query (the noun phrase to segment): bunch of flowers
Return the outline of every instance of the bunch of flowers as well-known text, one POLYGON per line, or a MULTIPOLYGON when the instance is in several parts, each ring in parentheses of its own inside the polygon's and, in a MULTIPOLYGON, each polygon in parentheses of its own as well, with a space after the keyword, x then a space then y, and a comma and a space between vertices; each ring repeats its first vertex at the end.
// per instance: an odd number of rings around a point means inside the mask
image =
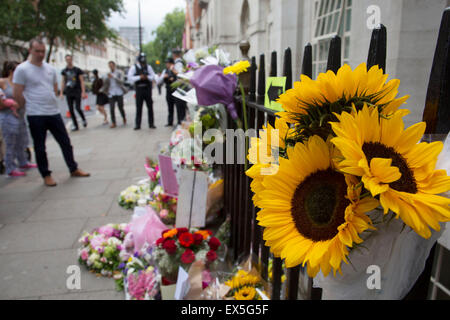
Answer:
POLYGON ((149 177, 150 181, 150 187, 149 185, 150 190, 153 190, 159 184, 160 184, 161 173, 160 172, 159 165, 148 158, 146 158, 145 169, 149 177))
POLYGON ((196 261, 204 261, 207 270, 213 268, 218 258, 217 251, 222 244, 217 238, 213 237, 211 231, 182 228, 178 228, 165 231, 162 233, 162 237, 156 242, 156 246, 153 252, 153 258, 163 278, 163 284, 170 284, 176 281, 178 270, 180 266, 187 269, 196 261))
POLYGON ((91 233, 85 232, 79 240, 82 246, 78 250, 79 263, 86 266, 90 271, 98 274, 99 275, 110 277, 117 273, 121 262, 120 253, 123 248, 123 242, 129 230, 128 224, 109 224, 107 225, 96 229, 91 233))
POLYGON ((285 112, 280 112, 274 128, 268 125, 259 139, 254 137, 248 158, 254 165, 246 174, 252 178, 253 202, 260 208, 257 218, 264 231, 264 238, 274 255, 283 258, 288 268, 301 264, 306 265, 309 275, 313 278, 320 270, 325 277, 331 272, 340 272, 342 262, 348 263, 349 250, 362 242, 375 229, 371 211, 380 206, 386 216, 391 211, 408 226, 425 239, 431 236, 430 228, 439 231, 441 222, 450 221, 450 199, 437 195, 450 190, 450 179, 444 170, 436 170, 436 163, 443 146, 441 142, 419 143, 425 131, 426 123, 418 123, 405 130, 404 118, 410 111, 399 109, 408 97, 397 98, 400 81, 395 79, 387 82, 388 77, 377 65, 368 70, 364 63, 353 70, 346 64, 336 74, 331 71, 319 75, 316 81, 302 75, 300 81, 278 99, 285 112))
POLYGON ((120 264, 119 269, 123 272, 115 276, 117 290, 121 290, 125 289, 127 299, 134 300, 156 300, 159 293, 159 288, 160 276, 156 269, 151 264, 151 249, 143 248, 141 252, 129 257, 127 261, 120 264))
POLYGON ((235 300, 262 300, 262 298, 256 289, 259 289, 265 295, 263 282, 259 276, 255 274, 255 275, 243 270, 238 270, 236 274, 232 278, 225 282, 225 283, 230 289, 226 295, 227 298, 231 298, 235 300))
POLYGON ((149 179, 144 179, 146 180, 141 181, 137 184, 129 187, 120 193, 118 200, 120 206, 128 210, 132 210, 135 207, 142 204, 148 204, 151 199, 150 195, 151 191, 151 186, 150 188, 151 183, 149 179))
POLYGON ((167 225, 172 225, 175 223, 177 207, 177 198, 172 197, 164 193, 163 187, 159 184, 153 191, 151 195, 152 200, 148 204, 160 215, 161 221, 167 225))

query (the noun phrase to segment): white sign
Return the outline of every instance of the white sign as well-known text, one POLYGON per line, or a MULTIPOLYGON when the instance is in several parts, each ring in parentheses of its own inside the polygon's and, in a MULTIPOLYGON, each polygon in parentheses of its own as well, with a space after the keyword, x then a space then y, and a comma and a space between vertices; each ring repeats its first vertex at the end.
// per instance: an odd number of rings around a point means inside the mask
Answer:
POLYGON ((188 273, 181 267, 179 267, 178 276, 175 293, 175 297, 174 295, 175 300, 183 300, 185 296, 186 296, 190 289, 190 285, 188 273))
POLYGON ((193 228, 191 227, 200 228, 205 227, 206 213, 206 206, 208 189, 207 176, 206 174, 202 172, 189 170, 185 169, 180 171, 179 192, 177 207, 176 224, 176 228, 193 228))

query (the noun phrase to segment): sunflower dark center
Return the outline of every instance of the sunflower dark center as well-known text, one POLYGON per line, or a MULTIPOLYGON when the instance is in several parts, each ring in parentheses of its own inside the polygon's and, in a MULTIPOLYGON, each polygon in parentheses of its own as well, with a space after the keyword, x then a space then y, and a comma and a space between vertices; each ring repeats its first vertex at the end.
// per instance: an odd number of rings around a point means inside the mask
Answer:
POLYGON ((394 182, 389 184, 390 188, 391 188, 397 191, 415 194, 418 190, 416 181, 413 173, 408 166, 406 161, 400 154, 396 152, 394 148, 386 146, 380 143, 374 142, 370 142, 364 144, 362 148, 365 155, 369 164, 373 158, 389 158, 393 160, 391 166, 394 166, 398 168, 401 174, 401 178, 394 182))
POLYGON ((291 201, 292 209, 292 214, 297 230, 305 237, 315 241, 325 241, 331 239, 337 235, 339 226, 345 222, 345 209, 350 204, 349 200, 345 198, 347 191, 347 186, 343 175, 332 170, 328 169, 329 170, 319 171, 310 175, 298 186, 291 201))

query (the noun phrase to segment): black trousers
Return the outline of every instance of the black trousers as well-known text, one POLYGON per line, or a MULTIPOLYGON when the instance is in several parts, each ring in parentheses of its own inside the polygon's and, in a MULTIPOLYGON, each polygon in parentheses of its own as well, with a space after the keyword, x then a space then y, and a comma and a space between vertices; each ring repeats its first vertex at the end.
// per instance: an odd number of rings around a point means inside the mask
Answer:
POLYGON ((109 99, 110 107, 111 120, 113 124, 116 124, 115 110, 115 106, 116 102, 117 102, 119 110, 123 120, 127 119, 126 118, 126 116, 124 108, 124 101, 123 96, 113 96, 109 99))
POLYGON ((173 125, 174 117, 175 99, 175 97, 173 97, 171 92, 169 91, 171 90, 167 90, 166 93, 166 99, 168 107, 168 125, 173 125))
POLYGON ((79 95, 67 95, 66 97, 73 124, 75 128, 78 128, 78 124, 75 113, 75 109, 81 117, 84 122, 86 121, 84 114, 81 108, 81 94, 79 95))
POLYGON ((56 115, 46 116, 27 116, 31 135, 33 140, 37 165, 40 173, 42 177, 46 177, 52 175, 48 168, 48 161, 46 151, 46 143, 47 131, 50 131, 54 138, 60 146, 66 163, 71 173, 78 169, 78 165, 74 159, 73 148, 60 114, 56 115))
POLYGON ((140 128, 141 127, 142 115, 142 111, 144 102, 146 102, 147 107, 148 111, 148 121, 149 127, 152 127, 154 124, 153 99, 152 101, 152 90, 150 87, 146 87, 142 88, 138 87, 137 89, 136 87, 136 108, 137 106, 136 118, 135 122, 136 128, 140 128))
POLYGON ((176 98, 173 99, 175 99, 176 109, 177 107, 178 124, 181 124, 183 120, 184 121, 186 117, 187 103, 184 101, 180 99, 176 98))

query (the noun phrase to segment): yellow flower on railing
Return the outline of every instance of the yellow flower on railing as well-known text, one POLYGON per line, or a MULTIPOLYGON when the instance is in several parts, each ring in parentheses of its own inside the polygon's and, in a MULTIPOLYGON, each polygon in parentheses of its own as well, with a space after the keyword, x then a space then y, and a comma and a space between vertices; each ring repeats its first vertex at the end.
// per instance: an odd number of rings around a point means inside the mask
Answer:
POLYGON ((228 67, 223 70, 224 74, 234 74, 238 75, 244 72, 247 72, 248 68, 251 66, 249 62, 249 61, 244 60, 246 61, 240 61, 231 66, 228 67))

